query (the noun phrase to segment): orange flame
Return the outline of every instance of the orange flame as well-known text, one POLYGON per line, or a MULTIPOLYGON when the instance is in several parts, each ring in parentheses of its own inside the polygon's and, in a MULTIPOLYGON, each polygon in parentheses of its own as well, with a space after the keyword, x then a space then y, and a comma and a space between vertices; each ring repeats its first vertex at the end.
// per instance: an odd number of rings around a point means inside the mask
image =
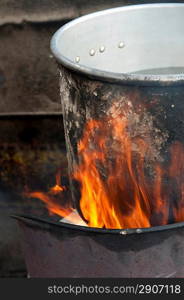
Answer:
POLYGON ((61 175, 59 170, 56 175, 56 185, 50 189, 48 193, 40 192, 41 191, 31 192, 25 192, 24 195, 31 198, 37 198, 39 199, 47 205, 48 210, 51 214, 55 214, 60 216, 65 217, 72 213, 73 211, 73 209, 65 203, 62 205, 61 201, 58 203, 55 198, 55 196, 60 196, 60 201, 61 199, 62 192, 66 190, 66 187, 61 185, 61 175))
MULTIPOLYGON (((175 142, 172 146, 170 152, 170 162, 168 167, 156 162, 152 163, 151 167, 153 176, 149 178, 146 169, 146 155, 151 152, 151 147, 147 141, 140 137, 131 138, 129 132, 129 125, 127 120, 124 115, 119 114, 116 118, 105 117, 102 121, 93 120, 89 120, 85 127, 83 136, 78 145, 78 149, 79 163, 74 172, 73 178, 81 183, 81 191, 80 208, 84 218, 90 227, 108 228, 142 228, 151 226, 168 224, 170 220, 178 222, 184 220, 184 148, 179 142, 175 142), (175 192, 174 187, 180 191, 180 199, 171 200, 172 196, 175 192)), ((53 203, 53 195, 59 194, 65 190, 60 181, 60 173, 56 177, 56 185, 46 194, 38 192, 30 194, 33 197, 37 197, 46 203, 49 211, 58 215, 64 217, 72 212, 73 208, 69 207, 65 208, 60 204, 53 203)))
POLYGON ((143 140, 137 140, 136 143, 139 148, 139 158, 137 161, 137 167, 139 174, 139 179, 137 176, 133 164, 132 152, 133 145, 129 137, 127 130, 127 120, 118 117, 116 120, 110 120, 106 123, 110 125, 105 128, 103 122, 89 121, 86 127, 84 138, 80 141, 78 149, 82 161, 79 165, 73 177, 81 183, 81 194, 80 207, 84 217, 87 221, 89 226, 94 227, 117 228, 146 227, 150 226, 151 209, 148 192, 146 185, 144 176, 143 163, 147 146, 143 140), (109 139, 109 133, 113 136, 114 143, 110 148, 113 153, 109 154, 109 148, 107 144, 109 139), (103 171, 107 174, 103 180, 102 176, 103 171), (94 145, 90 147, 90 143, 94 138, 94 145), (106 167, 102 172, 100 170, 100 163, 102 168, 106 167), (109 159, 110 154, 113 160, 109 159))

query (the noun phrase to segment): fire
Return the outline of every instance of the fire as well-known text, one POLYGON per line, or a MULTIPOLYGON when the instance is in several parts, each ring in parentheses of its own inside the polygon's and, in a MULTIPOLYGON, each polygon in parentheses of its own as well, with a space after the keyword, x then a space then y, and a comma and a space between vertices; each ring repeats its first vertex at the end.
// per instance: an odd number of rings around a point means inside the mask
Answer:
POLYGON ((66 187, 61 185, 61 175, 60 170, 59 170, 56 175, 56 185, 50 189, 48 193, 38 191, 34 192, 25 191, 24 195, 31 198, 37 198, 44 202, 46 205, 48 209, 48 210, 51 214, 55 214, 64 217, 66 217, 73 212, 73 210, 68 204, 63 201, 63 192, 66 191, 66 187), (59 202, 58 202, 56 197, 58 197, 59 195, 59 202))
POLYGON ((61 192, 65 191, 66 189, 66 187, 64 186, 62 186, 61 181, 61 175, 59 170, 56 175, 56 185, 50 189, 50 192, 56 195, 61 192))
MULTIPOLYGON (((83 135, 78 144, 78 150, 79 162, 72 175, 74 179, 80 182, 80 210, 87 225, 93 227, 114 229, 131 228, 141 228, 167 224, 174 221, 177 222, 184 221, 184 147, 179 141, 172 144, 170 151, 167 166, 155 160, 150 166, 147 166, 146 157, 151 151, 151 146, 148 141, 139 136, 132 138, 130 135, 129 122, 125 115, 120 113, 114 118, 107 116, 100 120, 89 120, 86 124, 83 135), (180 190, 180 199, 175 199, 174 195, 178 194, 180 190), (148 167, 151 169, 152 177, 148 173, 148 167)), ((61 202, 55 203, 53 200, 55 196, 61 196, 63 192, 67 189, 61 185, 60 174, 56 175, 56 184, 47 194, 39 192, 29 194, 29 196, 38 198, 45 202, 50 211, 62 217, 64 217, 74 212, 72 207, 62 206, 61 202)))
MULTIPOLYGON (((107 127, 103 122, 91 121, 87 124, 84 137, 79 144, 78 150, 81 161, 73 177, 81 183, 81 194, 80 207, 83 215, 90 227, 118 228, 151 227, 150 221, 152 210, 149 194, 144 173, 144 158, 148 147, 143 140, 138 139, 132 143, 127 130, 127 120, 121 117, 111 120, 106 120, 107 127), (133 165, 133 149, 136 145, 137 151, 137 165, 133 165), (113 137, 110 149, 111 153, 109 153, 109 135, 113 137)), ((163 210, 164 203, 160 199, 160 204, 163 210)))

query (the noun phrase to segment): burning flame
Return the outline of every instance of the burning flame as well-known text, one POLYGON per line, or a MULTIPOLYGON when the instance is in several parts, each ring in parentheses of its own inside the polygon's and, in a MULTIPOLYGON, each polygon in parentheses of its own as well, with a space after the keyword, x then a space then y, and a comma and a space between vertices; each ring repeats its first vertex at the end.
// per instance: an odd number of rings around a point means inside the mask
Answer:
POLYGON ((63 201, 60 201, 64 199, 62 199, 62 194, 66 189, 66 187, 61 185, 61 175, 60 170, 59 170, 56 175, 56 185, 50 189, 48 193, 46 193, 38 191, 34 192, 30 192, 26 191, 24 194, 25 196, 33 198, 37 198, 44 202, 46 205, 48 209, 48 210, 51 214, 55 214, 64 217, 66 217, 73 212, 73 209, 63 201), (60 200, 59 202, 55 200, 58 200, 54 197, 56 197, 59 195, 60 196, 59 200, 60 200))
MULTIPOLYGON (((155 161, 151 166, 152 177, 148 174, 146 158, 151 149, 150 145, 147 141, 140 137, 130 137, 128 120, 124 115, 120 114, 114 118, 106 117, 100 121, 96 120, 89 120, 86 124, 83 136, 78 144, 78 150, 79 162, 74 171, 72 178, 80 182, 80 209, 87 225, 91 227, 108 228, 142 228, 151 226, 168 224, 172 221, 178 222, 184 220, 184 148, 181 143, 175 142, 171 147, 167 166, 155 161), (180 199, 175 199, 175 195, 177 195, 180 190, 180 199)), ((62 217, 65 217, 74 212, 73 208, 62 205, 61 202, 54 203, 54 197, 60 195, 66 191, 66 187, 61 185, 61 176, 57 173, 56 180, 56 184, 47 194, 40 192, 29 193, 29 196, 40 199, 45 202, 50 212, 54 213, 62 217)))

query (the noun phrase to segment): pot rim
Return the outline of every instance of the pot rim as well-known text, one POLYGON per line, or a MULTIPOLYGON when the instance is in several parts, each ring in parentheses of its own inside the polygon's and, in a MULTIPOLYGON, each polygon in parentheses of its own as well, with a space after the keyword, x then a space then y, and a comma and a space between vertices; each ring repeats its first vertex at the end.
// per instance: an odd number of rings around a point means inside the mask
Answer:
POLYGON ((126 236, 126 235, 135 234, 148 233, 153 232, 157 232, 174 229, 180 228, 184 227, 184 222, 173 223, 171 224, 158 226, 143 228, 138 228, 118 229, 106 229, 102 228, 90 227, 72 224, 60 222, 49 220, 35 216, 27 215, 12 215, 11 217, 17 220, 27 224, 30 225, 39 225, 43 224, 43 226, 46 225, 53 225, 57 227, 70 229, 79 231, 92 233, 109 234, 120 234, 126 236))
POLYGON ((78 64, 68 58, 61 53, 58 48, 58 41, 61 35, 67 30, 73 27, 82 22, 101 16, 111 14, 116 12, 132 10, 138 10, 143 8, 162 7, 179 7, 177 8, 184 7, 184 3, 171 3, 144 4, 130 5, 107 9, 85 15, 81 17, 75 19, 69 22, 63 26, 59 28, 51 38, 50 47, 53 54, 56 59, 60 64, 73 71, 87 76, 93 79, 100 80, 108 82, 116 83, 140 85, 149 85, 153 86, 157 85, 161 86, 180 85, 184 84, 184 74, 173 74, 151 75, 128 73, 119 73, 107 71, 100 70, 95 68, 91 68, 81 64, 78 64))

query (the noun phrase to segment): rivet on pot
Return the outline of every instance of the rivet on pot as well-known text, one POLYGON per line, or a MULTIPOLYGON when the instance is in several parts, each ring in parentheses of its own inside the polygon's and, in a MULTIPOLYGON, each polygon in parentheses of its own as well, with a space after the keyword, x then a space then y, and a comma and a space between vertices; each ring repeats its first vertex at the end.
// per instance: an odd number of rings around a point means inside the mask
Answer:
POLYGON ((125 46, 125 44, 122 40, 120 43, 119 41, 118 47, 120 48, 124 48, 125 46))
POLYGON ((126 230, 122 230, 121 232, 120 230, 120 234, 125 235, 127 234, 127 231, 126 230))
POLYGON ((80 57, 78 55, 75 59, 75 62, 78 63, 80 62, 80 57))
POLYGON ((90 56, 94 56, 96 52, 94 49, 91 49, 89 52, 90 56))
POLYGON ((99 52, 102 53, 105 51, 105 46, 102 45, 99 49, 99 52))

